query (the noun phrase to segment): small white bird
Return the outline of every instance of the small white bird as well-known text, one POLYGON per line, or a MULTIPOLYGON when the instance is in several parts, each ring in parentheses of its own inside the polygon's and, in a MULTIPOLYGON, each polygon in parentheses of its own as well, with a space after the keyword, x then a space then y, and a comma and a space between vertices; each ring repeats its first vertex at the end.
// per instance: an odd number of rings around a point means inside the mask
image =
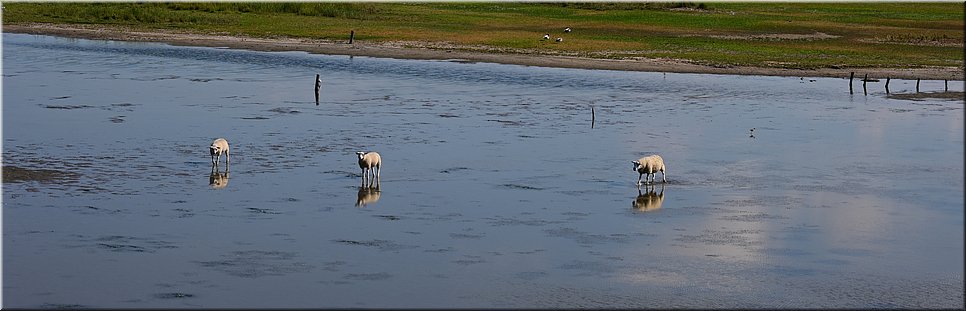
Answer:
POLYGON ((559 37, 554 40, 557 42, 562 42, 563 40, 563 39, 559 37))
POLYGON ((550 35, 548 34, 546 34, 543 36, 543 40, 548 40, 550 39, 550 35))
POLYGON ((564 32, 568 33, 572 31, 570 27, 568 27, 564 29, 564 32))

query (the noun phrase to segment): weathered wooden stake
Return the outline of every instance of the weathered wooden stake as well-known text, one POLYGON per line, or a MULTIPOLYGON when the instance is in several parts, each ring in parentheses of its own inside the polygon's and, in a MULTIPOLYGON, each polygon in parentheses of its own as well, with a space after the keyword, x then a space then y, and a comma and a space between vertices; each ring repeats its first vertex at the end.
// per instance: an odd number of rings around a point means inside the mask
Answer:
POLYGON ((889 88, 889 82, 890 84, 891 77, 887 77, 887 80, 885 85, 885 89, 887 94, 890 93, 889 88))
POLYGON ((850 94, 853 94, 853 84, 854 72, 850 72, 850 85, 849 83, 850 89, 850 94))
POLYGON ((354 30, 351 30, 350 33, 349 44, 352 44, 354 39, 354 30))
POLYGON ((948 92, 948 79, 944 79, 945 91, 948 92))
POLYGON ((863 87, 864 95, 867 95, 867 89, 866 85, 868 80, 868 76, 867 72, 864 76, 863 81, 863 87))
POLYGON ((916 88, 916 92, 920 92, 920 87, 919 89, 920 83, 920 79, 917 79, 916 88))
POLYGON ((320 74, 317 74, 315 84, 315 97, 316 105, 319 105, 319 101, 321 84, 320 74))

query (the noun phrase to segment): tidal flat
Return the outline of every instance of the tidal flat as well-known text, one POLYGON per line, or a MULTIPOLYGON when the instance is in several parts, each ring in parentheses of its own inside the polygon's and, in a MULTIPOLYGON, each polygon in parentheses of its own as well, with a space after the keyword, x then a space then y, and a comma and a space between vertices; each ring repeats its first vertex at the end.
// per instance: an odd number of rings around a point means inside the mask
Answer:
POLYGON ((869 94, 849 92, 848 79, 681 74, 549 68, 452 61, 425 61, 177 46, 4 33, 3 38, 3 306, 18 308, 236 308, 240 307, 363 308, 491 307, 515 308, 963 308, 964 198, 963 83, 923 80, 916 96, 915 80, 892 80, 886 95, 881 83, 869 83, 869 94), (665 158, 668 182, 638 188, 631 162, 650 153, 665 158), (363 185, 354 151, 379 151, 384 163, 378 188, 363 185), (231 165, 212 168, 207 147, 218 136, 231 143, 231 165), (323 79, 318 106, 313 93, 316 73, 323 79))

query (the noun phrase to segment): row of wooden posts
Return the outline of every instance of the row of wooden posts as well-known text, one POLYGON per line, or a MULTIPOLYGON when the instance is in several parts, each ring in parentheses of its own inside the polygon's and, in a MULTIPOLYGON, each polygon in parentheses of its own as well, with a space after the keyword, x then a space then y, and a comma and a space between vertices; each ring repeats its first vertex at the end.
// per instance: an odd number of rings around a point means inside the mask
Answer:
MULTIPOLYGON (((866 83, 870 81, 868 78, 868 73, 866 73, 862 79, 863 85, 862 83, 864 95, 868 95, 866 83)), ((850 88, 850 94, 854 94, 853 87, 853 81, 855 73, 854 72, 850 72, 849 84, 850 88)), ((890 93, 889 86, 891 80, 891 76, 886 78, 885 89, 887 94, 890 93)), ((916 79, 916 92, 920 92, 920 79, 916 79)), ((948 92, 948 79, 944 80, 945 87, 945 91, 948 92)))

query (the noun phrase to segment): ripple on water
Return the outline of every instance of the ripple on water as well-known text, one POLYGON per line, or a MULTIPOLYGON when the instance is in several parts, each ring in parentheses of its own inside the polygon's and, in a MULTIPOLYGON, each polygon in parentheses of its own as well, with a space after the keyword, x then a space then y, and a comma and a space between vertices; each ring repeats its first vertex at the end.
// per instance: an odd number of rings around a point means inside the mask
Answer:
POLYGON ((233 276, 245 278, 257 278, 269 276, 280 276, 295 273, 305 273, 310 271, 315 267, 311 265, 297 260, 297 253, 292 252, 250 250, 248 251, 235 251, 222 256, 223 260, 203 261, 194 262, 203 267, 226 273, 233 276))

